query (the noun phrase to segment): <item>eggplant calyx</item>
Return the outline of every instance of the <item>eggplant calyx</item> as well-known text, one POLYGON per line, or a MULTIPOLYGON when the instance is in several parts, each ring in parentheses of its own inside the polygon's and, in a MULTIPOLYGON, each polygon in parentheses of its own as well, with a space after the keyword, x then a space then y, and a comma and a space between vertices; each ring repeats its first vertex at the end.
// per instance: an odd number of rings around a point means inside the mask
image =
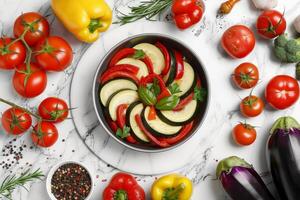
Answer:
POLYGON ((216 174, 217 178, 221 178, 220 177, 222 173, 223 172, 230 173, 231 169, 234 167, 239 167, 252 168, 252 166, 243 159, 240 158, 236 156, 232 156, 224 159, 219 162, 216 170, 216 174))
POLYGON ((300 129, 300 125, 297 121, 297 120, 292 117, 288 116, 286 117, 281 117, 275 121, 270 131, 270 134, 272 134, 278 129, 282 129, 286 131, 290 129, 300 129))

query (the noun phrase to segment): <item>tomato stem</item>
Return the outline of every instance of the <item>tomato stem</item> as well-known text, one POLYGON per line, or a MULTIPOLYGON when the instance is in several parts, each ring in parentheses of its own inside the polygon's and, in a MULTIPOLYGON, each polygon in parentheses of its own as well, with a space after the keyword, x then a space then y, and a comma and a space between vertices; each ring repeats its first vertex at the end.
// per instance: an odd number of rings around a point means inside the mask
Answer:
POLYGON ((38 115, 25 108, 22 107, 14 103, 9 101, 2 98, 0 98, 0 102, 2 102, 15 108, 16 108, 20 109, 29 114, 33 116, 39 120, 40 121, 42 120, 41 116, 38 115))

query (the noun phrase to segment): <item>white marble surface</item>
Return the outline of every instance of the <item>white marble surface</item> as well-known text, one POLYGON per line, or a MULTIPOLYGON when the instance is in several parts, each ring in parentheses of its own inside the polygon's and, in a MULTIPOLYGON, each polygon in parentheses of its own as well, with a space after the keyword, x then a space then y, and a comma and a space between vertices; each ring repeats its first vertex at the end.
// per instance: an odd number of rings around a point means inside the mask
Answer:
MULTIPOLYGON (((220 48, 219 40, 224 30, 231 25, 241 23, 253 27, 259 11, 255 10, 250 1, 240 1, 230 15, 223 18, 216 18, 216 12, 222 0, 218 1, 205 1, 206 11, 203 21, 187 32, 191 37, 195 37, 200 50, 205 42, 205 47, 199 53, 204 55, 205 62, 209 63, 207 68, 212 86, 212 103, 203 130, 203 134, 199 140, 199 151, 194 155, 194 159, 178 171, 186 175, 192 179, 195 187, 192 200, 207 199, 226 199, 222 189, 214 177, 216 162, 226 156, 235 155, 241 156, 253 164, 257 171, 263 174, 267 183, 271 182, 270 177, 265 173, 267 169, 265 159, 265 146, 268 130, 275 119, 282 115, 292 115, 300 121, 300 113, 295 111, 300 110, 300 102, 288 110, 277 111, 267 108, 261 116, 247 121, 259 127, 257 141, 249 147, 238 147, 231 140, 230 132, 235 123, 245 119, 236 112, 241 97, 247 95, 250 91, 240 91, 233 87, 229 80, 231 73, 235 66, 244 61, 249 61, 258 65, 261 75, 261 82, 255 90, 255 94, 262 95, 265 86, 270 78, 276 74, 287 74, 294 75, 294 65, 281 64, 272 56, 269 41, 258 39, 257 44, 253 52, 245 58, 240 60, 233 60, 227 57, 220 48)), ((23 155, 18 164, 12 164, 9 170, 5 170, 0 167, 0 180, 6 175, 18 173, 29 167, 42 169, 46 175, 52 165, 62 160, 74 159, 83 162, 93 171, 96 178, 96 185, 92 200, 101 199, 101 194, 106 184, 105 180, 109 178, 117 171, 100 160, 88 150, 76 132, 73 124, 71 120, 57 126, 60 132, 59 140, 56 145, 48 149, 28 148, 32 145, 28 133, 18 138, 13 143, 16 149, 25 144, 23 155)), ((51 33, 63 36, 71 43, 74 50, 75 58, 71 67, 63 73, 49 74, 49 82, 46 90, 40 97, 30 100, 21 99, 12 89, 11 82, 11 72, 0 72, 0 96, 32 109, 46 96, 57 96, 69 100, 70 81, 77 63, 88 45, 77 42, 52 15, 47 18, 51 24, 51 33)), ((34 11, 40 11, 46 15, 52 13, 47 0, 0 0, 0 31, 8 35, 12 33, 12 25, 15 18, 23 12, 34 11)), ((44 182, 37 182, 28 186, 29 192, 23 189, 16 190, 13 196, 13 200, 41 200, 48 199, 44 182)), ((285 10, 285 15, 288 22, 288 33, 293 33, 292 22, 299 13, 300 9, 300 0, 279 0, 278 10, 285 10)), ((151 183, 155 178, 155 176, 141 176, 138 178, 148 194, 151 183)), ((129 2, 135 2, 127 0, 109 0, 109 4, 114 8, 121 8, 129 2)), ((0 144, 1 148, 14 138, 6 134, 1 129, 0 144)), ((0 163, 9 159, 0 151, 0 163)), ((2 112, 8 107, 0 103, 0 111, 2 112)), ((113 25, 110 29, 116 29, 118 25, 113 25)), ((182 162, 179 157, 178 162, 182 162)))

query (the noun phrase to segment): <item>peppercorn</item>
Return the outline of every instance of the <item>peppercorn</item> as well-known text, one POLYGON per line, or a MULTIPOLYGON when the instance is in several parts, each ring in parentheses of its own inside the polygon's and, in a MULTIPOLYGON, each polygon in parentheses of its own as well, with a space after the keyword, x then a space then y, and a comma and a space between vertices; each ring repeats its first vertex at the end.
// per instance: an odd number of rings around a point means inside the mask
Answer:
POLYGON ((51 182, 51 191, 56 198, 58 200, 75 200, 73 199, 83 200, 89 195, 91 191, 92 183, 90 175, 86 169, 80 165, 79 165, 75 163, 69 163, 61 166, 55 171, 52 177, 51 182))

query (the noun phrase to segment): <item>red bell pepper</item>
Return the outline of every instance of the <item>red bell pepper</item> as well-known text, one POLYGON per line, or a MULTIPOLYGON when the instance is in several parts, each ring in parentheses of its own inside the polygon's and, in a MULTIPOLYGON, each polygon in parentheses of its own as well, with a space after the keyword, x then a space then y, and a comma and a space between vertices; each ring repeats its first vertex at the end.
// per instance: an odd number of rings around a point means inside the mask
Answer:
POLYGON ((156 145, 163 148, 171 146, 166 142, 164 141, 161 141, 155 137, 147 130, 143 124, 142 120, 139 114, 136 114, 135 117, 135 119, 139 127, 142 131, 147 137, 150 141, 151 141, 156 145))
POLYGON ((148 120, 155 120, 156 118, 156 111, 154 106, 150 106, 150 110, 148 116, 148 120))
POLYGON ((136 59, 139 59, 143 61, 146 65, 150 74, 153 73, 153 64, 151 60, 142 50, 138 50, 133 48, 125 48, 121 50, 114 55, 109 64, 109 68, 114 66, 115 65, 122 59, 130 56, 136 59))
POLYGON ((132 175, 120 172, 113 176, 109 184, 105 189, 102 196, 103 196, 103 200, 145 200, 145 192, 141 186, 140 186, 132 175))
POLYGON ((101 75, 102 77, 105 76, 110 73, 116 71, 123 71, 131 73, 135 75, 137 75, 139 70, 139 68, 135 66, 128 64, 118 64, 120 65, 116 65, 110 68, 109 68, 101 75))
POLYGON ((148 76, 144 77, 141 78, 140 83, 141 86, 145 86, 145 88, 148 83, 153 83, 155 78, 157 80, 161 91, 159 95, 158 96, 159 99, 161 99, 165 97, 171 96, 172 95, 168 88, 166 86, 163 80, 159 75, 155 74, 149 74, 148 76))
POLYGON ((182 139, 188 135, 193 127, 193 121, 183 127, 178 135, 174 137, 170 138, 164 138, 160 140, 164 142, 165 142, 171 145, 177 143, 182 140, 182 139))
POLYGON ((174 51, 176 62, 176 73, 175 80, 181 79, 183 77, 184 73, 184 67, 183 56, 179 51, 175 50, 174 51))
POLYGON ((137 49, 129 48, 125 48, 121 50, 114 55, 109 64, 109 67, 112 67, 118 63, 119 60, 120 62, 120 60, 129 56, 131 56, 135 54, 136 50, 137 49))
POLYGON ((137 85, 139 83, 139 79, 132 73, 131 73, 124 71, 114 71, 112 72, 111 72, 107 74, 104 75, 106 76, 101 76, 100 79, 100 81, 102 84, 110 80, 117 78, 128 78, 132 79, 137 85))
MULTIPOLYGON (((126 124, 126 110, 128 107, 128 105, 126 104, 120 104, 117 108, 117 119, 116 121, 119 128, 123 129, 123 128, 126 124)), ((131 143, 136 143, 137 141, 130 135, 126 137, 126 140, 131 143)))
POLYGON ((148 56, 144 56, 144 58, 140 59, 146 64, 149 74, 150 74, 154 73, 153 64, 151 60, 148 56))
POLYGON ((201 20, 204 11, 202 6, 199 0, 174 0, 171 10, 172 10, 173 17, 176 25, 179 29, 184 29, 188 28, 197 23, 201 20))
POLYGON ((113 132, 116 132, 118 128, 118 126, 116 122, 111 120, 112 119, 107 119, 108 124, 110 128, 111 128, 113 132))
POLYGON ((165 66, 161 73, 163 75, 167 75, 168 71, 169 73, 170 67, 170 55, 168 50, 167 49, 162 43, 158 42, 154 45, 160 49, 164 56, 165 60, 165 66))
POLYGON ((194 92, 192 92, 192 93, 180 101, 177 106, 172 110, 174 111, 178 111, 182 110, 185 106, 193 100, 194 96, 194 92))
POLYGON ((128 105, 126 104, 120 104, 117 108, 117 119, 116 121, 119 127, 122 128, 126 125, 125 121, 127 120, 125 118, 126 110, 128 107, 128 105))

